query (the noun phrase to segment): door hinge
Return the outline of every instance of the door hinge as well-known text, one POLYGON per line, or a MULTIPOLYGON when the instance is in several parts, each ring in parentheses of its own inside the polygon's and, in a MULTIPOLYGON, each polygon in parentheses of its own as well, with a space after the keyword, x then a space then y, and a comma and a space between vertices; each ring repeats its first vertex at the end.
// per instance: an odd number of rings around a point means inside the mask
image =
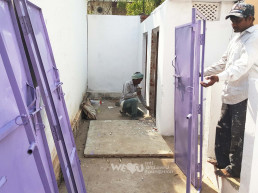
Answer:
POLYGON ((204 34, 200 34, 200 45, 204 45, 205 41, 205 37, 204 34))
POLYGON ((202 168, 201 167, 201 163, 198 163, 196 166, 196 168, 197 172, 201 172, 202 168))
POLYGON ((61 82, 56 82, 55 85, 55 87, 52 91, 53 93, 56 89, 57 91, 59 100, 61 100, 62 97, 64 97, 65 93, 63 93, 62 88, 63 83, 61 82))
POLYGON ((28 35, 33 32, 31 22, 30 24, 30 20, 28 16, 23 16, 19 17, 19 18, 22 30, 25 35, 28 35))
POLYGON ((197 30, 197 25, 196 24, 192 24, 192 28, 194 32, 195 31, 197 30))
POLYGON ((201 114, 202 112, 202 105, 200 103, 198 106, 198 114, 201 114))
POLYGON ((58 97, 60 101, 63 96, 64 98, 65 93, 63 93, 62 88, 61 84, 62 86, 63 83, 62 82, 58 82, 57 84, 56 82, 57 93, 58 91, 58 97))
POLYGON ((53 126, 51 130, 53 137, 55 141, 59 141, 58 131, 57 130, 57 126, 53 126))

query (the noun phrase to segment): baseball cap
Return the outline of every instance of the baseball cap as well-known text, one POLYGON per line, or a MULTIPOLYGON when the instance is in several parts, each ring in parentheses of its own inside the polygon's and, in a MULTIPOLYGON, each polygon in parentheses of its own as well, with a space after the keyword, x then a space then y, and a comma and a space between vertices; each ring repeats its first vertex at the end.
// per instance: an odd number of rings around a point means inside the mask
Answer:
POLYGON ((241 2, 239 2, 235 4, 234 5, 231 10, 229 14, 226 17, 227 20, 230 16, 234 16, 238 17, 243 18, 250 16, 254 16, 254 7, 253 5, 241 2))

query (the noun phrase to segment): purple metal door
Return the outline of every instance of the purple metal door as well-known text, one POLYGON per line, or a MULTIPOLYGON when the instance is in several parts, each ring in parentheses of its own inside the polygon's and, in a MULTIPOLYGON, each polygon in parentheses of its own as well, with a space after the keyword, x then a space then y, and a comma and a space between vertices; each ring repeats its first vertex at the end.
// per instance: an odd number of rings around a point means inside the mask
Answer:
POLYGON ((25 0, 15 0, 15 5, 21 26, 28 51, 31 59, 34 72, 41 91, 43 101, 46 107, 47 116, 49 121, 62 170, 68 192, 73 192, 86 193, 84 181, 80 166, 72 131, 66 107, 64 99, 64 94, 61 87, 62 83, 59 78, 58 70, 55 63, 47 32, 42 13, 40 8, 25 0))
POLYGON ((187 182, 186 193, 190 192, 190 186, 192 182, 196 189, 201 189, 202 173, 202 95, 202 89, 199 88, 199 72, 203 70, 204 49, 205 29, 205 20, 196 20, 197 15, 203 18, 203 16, 195 9, 193 9, 192 23, 177 27, 175 33, 176 58, 175 67, 175 107, 174 105, 175 113, 175 162, 187 177, 187 182), (198 136, 200 133, 200 148, 198 148, 198 136), (203 28, 203 34, 200 33, 203 28), (199 122, 201 126, 198 126, 199 122), (202 48, 202 53, 200 52, 202 48))
POLYGON ((40 115, 39 96, 36 96, 36 92, 33 86, 22 44, 16 20, 11 1, 4 0, 0 0, 0 19, 1 23, 0 28, 0 78, 1 76, 0 87, 1 90, 0 95, 1 98, 0 103, 0 153, 1 157, 0 174, 0 192, 42 193, 47 192, 53 193, 58 191, 52 164, 44 130, 40 115))

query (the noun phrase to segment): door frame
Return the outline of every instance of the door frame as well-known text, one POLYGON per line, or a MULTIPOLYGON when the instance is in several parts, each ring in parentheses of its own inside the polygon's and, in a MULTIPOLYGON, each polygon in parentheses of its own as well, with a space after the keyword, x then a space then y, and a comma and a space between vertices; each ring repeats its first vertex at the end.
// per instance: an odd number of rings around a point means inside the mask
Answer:
POLYGON ((159 27, 156 28, 152 30, 151 42, 151 46, 150 65, 150 72, 149 77, 150 75, 149 86, 149 105, 151 109, 150 114, 154 117, 156 118, 157 102, 157 98, 158 80, 158 64, 159 46, 159 27), (155 55, 151 54, 154 53, 155 53, 155 55))

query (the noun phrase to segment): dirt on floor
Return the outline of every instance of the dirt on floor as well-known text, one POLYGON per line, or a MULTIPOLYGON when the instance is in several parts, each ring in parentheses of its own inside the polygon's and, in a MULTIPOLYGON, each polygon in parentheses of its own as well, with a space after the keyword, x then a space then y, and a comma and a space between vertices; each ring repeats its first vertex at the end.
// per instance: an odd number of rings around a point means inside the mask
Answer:
MULTIPOLYGON (((83 120, 80 128, 79 129, 75 140, 79 158, 81 161, 81 166, 86 186, 87 193, 184 193, 185 189, 186 179, 184 175, 174 162, 174 159, 156 158, 84 158, 84 152, 85 144, 89 127, 89 120, 83 120), (135 166, 137 167, 130 167, 135 166)), ((119 114, 119 107, 114 106, 116 101, 112 100, 104 100, 101 105, 96 105, 97 113, 97 120, 130 120, 129 116, 124 117, 119 114)), ((203 181, 203 188, 201 192, 206 193, 215 193, 217 192, 211 182, 206 177, 203 181)), ((173 152, 174 150, 174 141, 173 137, 163 137, 166 142, 173 152)), ((64 182, 60 185, 59 189, 61 193, 67 193, 64 182)), ((150 118, 141 120, 155 126, 155 120, 150 118)), ((192 192, 196 192, 196 190, 192 188, 192 192)))

